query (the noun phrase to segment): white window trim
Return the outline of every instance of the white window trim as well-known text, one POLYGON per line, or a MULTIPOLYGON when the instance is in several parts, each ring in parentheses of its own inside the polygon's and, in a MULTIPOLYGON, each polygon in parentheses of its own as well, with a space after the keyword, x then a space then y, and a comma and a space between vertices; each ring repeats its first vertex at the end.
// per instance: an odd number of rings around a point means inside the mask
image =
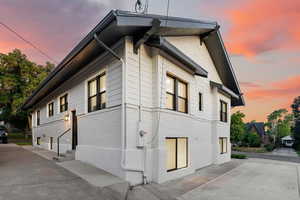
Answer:
MULTIPOLYGON (((107 73, 108 69, 107 71, 108 66, 106 64, 101 70, 95 73, 94 73, 86 79, 84 83, 85 85, 85 90, 84 94, 85 92, 84 103, 84 110, 85 114, 86 114, 90 113, 88 111, 88 82, 91 80, 104 73, 106 74, 106 93, 107 91, 107 73)), ((93 111, 96 112, 98 111, 93 111)), ((107 98, 107 94, 106 97, 107 98)), ((107 99, 105 100, 107 101, 107 99)))
POLYGON ((69 103, 70 105, 69 99, 70 101, 70 96, 69 92, 64 92, 64 93, 58 96, 57 101, 58 102, 57 105, 57 109, 58 113, 62 113, 63 114, 67 112, 68 112, 69 108, 69 103), (66 111, 60 112, 60 98, 64 96, 65 95, 67 94, 68 108, 66 111))
POLYGON ((48 103, 47 106, 46 110, 47 114, 48 119, 49 118, 54 117, 55 113, 55 103, 56 102, 52 101, 48 103), (53 115, 51 116, 49 116, 49 106, 52 102, 53 104, 53 115))

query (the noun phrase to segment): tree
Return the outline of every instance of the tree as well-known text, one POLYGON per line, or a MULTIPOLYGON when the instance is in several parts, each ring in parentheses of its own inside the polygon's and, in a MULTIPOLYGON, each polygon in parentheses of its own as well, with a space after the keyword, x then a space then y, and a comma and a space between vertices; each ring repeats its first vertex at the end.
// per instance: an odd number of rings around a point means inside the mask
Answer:
POLYGON ((236 111, 238 112, 232 114, 231 117, 230 134, 232 144, 233 143, 240 143, 245 132, 245 125, 243 121, 243 119, 245 116, 245 114, 239 111, 236 111))
POLYGON ((295 98, 292 105, 291 106, 294 116, 294 126, 293 133, 295 141, 295 148, 298 150, 300 150, 300 96, 299 96, 295 98))
POLYGON ((42 80, 47 76, 49 72, 53 69, 54 65, 48 62, 47 62, 45 66, 35 64, 35 63, 28 60, 26 56, 19 50, 16 49, 11 52, 7 54, 0 54, 0 116, 0 120, 11 124, 16 127, 24 129, 27 125, 28 115, 28 111, 21 110, 21 106, 25 100, 33 91, 42 80))

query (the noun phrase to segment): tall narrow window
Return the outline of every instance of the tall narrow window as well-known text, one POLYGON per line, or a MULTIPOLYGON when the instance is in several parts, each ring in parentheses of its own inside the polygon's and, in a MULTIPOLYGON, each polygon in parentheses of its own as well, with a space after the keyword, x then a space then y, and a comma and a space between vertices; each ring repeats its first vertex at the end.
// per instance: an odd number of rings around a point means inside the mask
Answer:
POLYGON ((60 112, 63 112, 68 110, 68 96, 66 93, 64 96, 60 97, 60 112))
POLYGON ((40 110, 38 110, 36 114, 37 114, 36 121, 37 119, 37 125, 40 125, 40 110))
POLYGON ((220 103, 220 121, 225 122, 227 122, 227 117, 228 113, 226 112, 228 112, 227 103, 221 100, 220 103))
POLYGON ((88 112, 92 112, 97 110, 104 109, 106 106, 106 76, 104 72, 102 75, 98 76, 92 80, 88 82, 88 112))
POLYGON ((50 150, 54 149, 53 148, 53 137, 50 137, 50 150))
POLYGON ((52 102, 48 104, 48 116, 50 117, 54 115, 54 103, 52 102))
POLYGON ((178 169, 184 168, 188 166, 188 139, 184 137, 180 137, 176 138, 166 138, 166 142, 167 158, 166 163, 167 171, 172 171, 178 169))
POLYGON ((199 98, 198 96, 199 100, 199 111, 202 111, 203 109, 203 104, 202 106, 203 102, 203 98, 202 100, 203 96, 202 93, 199 93, 199 98))
POLYGON ((227 153, 227 137, 221 137, 219 138, 220 152, 222 154, 227 153))
POLYGON ((169 75, 167 75, 166 86, 166 108, 169 109, 181 112, 187 113, 187 107, 188 103, 187 94, 187 84, 180 80, 176 78, 169 75))

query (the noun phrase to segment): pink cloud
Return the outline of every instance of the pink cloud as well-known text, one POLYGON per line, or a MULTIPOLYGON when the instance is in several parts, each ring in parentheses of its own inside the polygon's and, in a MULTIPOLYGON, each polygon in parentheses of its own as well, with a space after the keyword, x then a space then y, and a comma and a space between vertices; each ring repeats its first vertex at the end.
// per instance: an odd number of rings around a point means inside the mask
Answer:
POLYGON ((229 31, 226 35, 226 43, 228 48, 231 53, 244 55, 250 57, 264 52, 276 49, 299 49, 300 41, 300 0, 252 0, 250 1, 244 1, 236 7, 224 9, 221 15, 229 21, 230 25, 229 31))

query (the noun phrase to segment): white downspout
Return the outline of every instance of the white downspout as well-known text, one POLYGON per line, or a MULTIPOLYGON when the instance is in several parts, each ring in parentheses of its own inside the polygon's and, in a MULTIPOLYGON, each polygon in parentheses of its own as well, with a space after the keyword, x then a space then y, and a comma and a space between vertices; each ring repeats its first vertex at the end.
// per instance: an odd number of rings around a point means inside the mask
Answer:
MULTIPOLYGON (((120 61, 122 65, 122 85, 121 114, 121 144, 122 148, 121 153, 121 162, 120 164, 122 169, 126 171, 141 172, 144 180, 144 169, 132 168, 126 166, 126 136, 126 112, 125 108, 126 104, 126 62, 124 62, 123 58, 122 58, 115 53, 112 49, 105 44, 98 38, 96 34, 94 34, 94 38, 98 43, 100 45, 106 50, 114 57, 120 61)), ((126 53, 126 48, 125 51, 126 53)))

